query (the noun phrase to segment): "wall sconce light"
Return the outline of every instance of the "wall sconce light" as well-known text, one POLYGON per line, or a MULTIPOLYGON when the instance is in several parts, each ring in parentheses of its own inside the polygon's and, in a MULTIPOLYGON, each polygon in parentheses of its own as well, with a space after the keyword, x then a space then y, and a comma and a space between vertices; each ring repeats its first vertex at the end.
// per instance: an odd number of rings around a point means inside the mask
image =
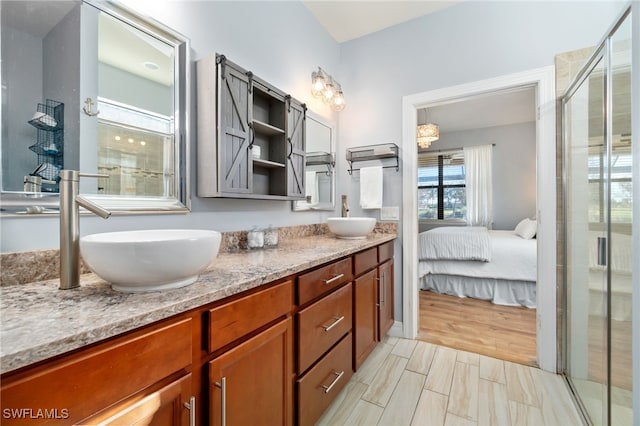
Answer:
POLYGON ((314 97, 322 98, 324 102, 330 105, 331 109, 338 111, 342 111, 346 105, 345 99, 340 84, 332 78, 332 76, 327 73, 318 66, 318 71, 312 72, 312 83, 311 92, 314 97))
POLYGON ((430 147, 431 143, 437 141, 439 138, 439 125, 430 123, 429 124, 419 125, 417 127, 417 143, 420 149, 426 149, 430 147))

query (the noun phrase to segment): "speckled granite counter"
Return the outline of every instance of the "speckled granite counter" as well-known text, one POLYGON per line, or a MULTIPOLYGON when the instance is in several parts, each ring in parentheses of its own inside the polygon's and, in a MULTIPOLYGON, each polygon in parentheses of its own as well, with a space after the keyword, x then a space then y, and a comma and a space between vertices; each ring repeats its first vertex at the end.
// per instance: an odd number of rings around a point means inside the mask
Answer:
POLYGON ((81 287, 73 290, 58 290, 58 279, 27 284, 0 287, 0 372, 4 373, 122 333, 288 276, 394 239, 397 235, 373 233, 366 240, 340 240, 328 235, 306 237, 284 241, 275 249, 219 254, 211 267, 201 275, 197 282, 185 288, 163 292, 136 294, 119 293, 111 289, 110 285, 93 274, 81 275, 81 287))

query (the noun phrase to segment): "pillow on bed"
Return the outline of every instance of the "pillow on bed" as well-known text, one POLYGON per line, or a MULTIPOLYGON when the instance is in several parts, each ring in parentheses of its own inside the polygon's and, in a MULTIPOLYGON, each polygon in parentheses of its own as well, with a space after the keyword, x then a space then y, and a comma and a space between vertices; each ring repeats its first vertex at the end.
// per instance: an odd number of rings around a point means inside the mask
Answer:
POLYGON ((522 238, 527 239, 532 239, 536 235, 537 229, 537 222, 532 220, 528 218, 526 218, 519 222, 515 229, 515 233, 522 238))

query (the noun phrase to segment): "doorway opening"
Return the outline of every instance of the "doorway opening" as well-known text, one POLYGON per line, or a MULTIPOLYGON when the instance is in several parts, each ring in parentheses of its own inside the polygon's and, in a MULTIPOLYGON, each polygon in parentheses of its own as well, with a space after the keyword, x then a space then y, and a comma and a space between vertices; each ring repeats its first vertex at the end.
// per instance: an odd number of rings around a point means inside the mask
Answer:
POLYGON ((536 109, 535 86, 525 85, 431 105, 417 110, 418 124, 437 123, 440 138, 425 149, 419 148, 417 156, 418 191, 418 278, 420 317, 418 339, 532 366, 537 366, 536 339, 536 291, 537 269, 535 229, 536 225, 536 109), (475 149, 485 150, 488 154, 479 164, 472 154, 475 149), (478 181, 477 174, 489 171, 488 181, 478 181))
POLYGON ((556 258, 555 141, 555 99, 553 66, 539 69, 407 96, 403 100, 403 150, 404 154, 403 195, 403 331, 406 338, 417 338, 420 330, 419 275, 417 236, 419 232, 417 191, 409 189, 418 187, 417 149, 415 135, 415 129, 418 124, 417 113, 420 109, 450 104, 501 91, 515 91, 527 87, 532 88, 535 101, 535 153, 533 161, 536 165, 535 192, 535 216, 537 249, 535 333, 536 339, 536 358, 539 366, 548 371, 556 372, 556 275, 555 266, 556 258))

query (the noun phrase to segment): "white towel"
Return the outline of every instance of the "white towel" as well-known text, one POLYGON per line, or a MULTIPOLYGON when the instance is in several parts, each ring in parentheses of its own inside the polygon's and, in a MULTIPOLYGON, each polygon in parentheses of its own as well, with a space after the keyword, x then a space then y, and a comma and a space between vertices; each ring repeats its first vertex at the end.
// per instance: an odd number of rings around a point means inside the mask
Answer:
POLYGON ((382 166, 377 166, 373 167, 364 167, 360 169, 360 205, 362 209, 379 209, 382 207, 383 193, 383 170, 382 166))
POLYGON ((305 186, 305 190, 306 202, 311 205, 316 205, 318 202, 318 198, 319 194, 318 192, 317 171, 305 171, 305 178, 306 179, 305 186))

